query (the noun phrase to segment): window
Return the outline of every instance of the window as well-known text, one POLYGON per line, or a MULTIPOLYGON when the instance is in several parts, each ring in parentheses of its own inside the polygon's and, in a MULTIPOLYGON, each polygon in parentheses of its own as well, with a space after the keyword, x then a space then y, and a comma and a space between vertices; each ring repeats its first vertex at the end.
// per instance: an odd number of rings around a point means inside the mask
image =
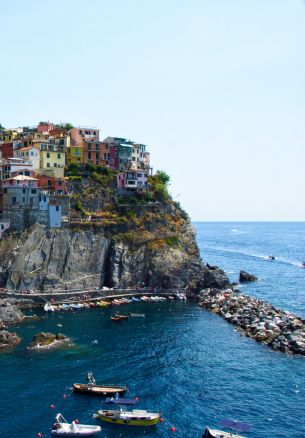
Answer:
POLYGON ((85 131, 85 134, 88 135, 89 135, 89 131, 85 131))
POLYGON ((93 134, 94 135, 96 136, 96 131, 94 131, 93 134))
POLYGON ((22 190, 22 193, 26 193, 26 189, 24 187, 22 190))
POLYGON ((51 187, 52 185, 52 181, 50 180, 47 181, 48 187, 51 187))
POLYGON ((137 173, 137 177, 142 177, 142 173, 137 173))
POLYGON ((12 199, 12 203, 15 204, 16 204, 16 197, 13 197, 12 199))
POLYGON ((47 167, 50 167, 50 163, 47 163, 47 167))
POLYGON ((75 151, 75 156, 78 156, 79 154, 78 148, 76 148, 75 151))
POLYGON ((51 153, 47 152, 47 158, 50 158, 50 154, 51 153))
POLYGON ((56 206, 56 210, 58 213, 59 209, 59 206, 56 206))
POLYGON ((23 199, 23 203, 25 203, 25 197, 21 198, 23 199))
POLYGON ((36 189, 32 189, 31 192, 32 194, 36 194, 37 192, 37 190, 36 189))
POLYGON ((58 160, 59 159, 61 158, 61 154, 59 152, 57 155, 58 160))
POLYGON ((82 130, 79 130, 79 134, 82 135, 82 130))
POLYGON ((99 154, 100 153, 96 152, 96 160, 99 160, 99 154))
POLYGON ((60 179, 58 182, 58 186, 62 186, 62 181, 60 179))
POLYGON ((91 151, 91 145, 92 144, 88 143, 88 150, 91 151))
POLYGON ((91 152, 88 152, 88 159, 91 159, 91 152))

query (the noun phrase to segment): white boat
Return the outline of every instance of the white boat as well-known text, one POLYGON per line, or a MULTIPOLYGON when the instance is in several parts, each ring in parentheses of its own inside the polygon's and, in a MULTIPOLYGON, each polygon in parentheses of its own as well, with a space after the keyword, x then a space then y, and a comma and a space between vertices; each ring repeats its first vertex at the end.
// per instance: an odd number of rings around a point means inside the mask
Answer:
POLYGON ((48 301, 44 306, 44 310, 47 312, 53 312, 55 311, 54 306, 52 306, 48 301))
POLYGON ((88 436, 93 436, 101 432, 101 427, 99 426, 78 424, 76 421, 72 421, 72 424, 68 423, 60 413, 55 416, 56 421, 53 426, 51 430, 51 436, 60 436, 65 437, 67 436, 72 437, 76 436, 78 437, 83 436, 87 437, 88 436))
POLYGON ((202 438, 245 438, 240 435, 233 434, 229 432, 225 432, 220 430, 212 429, 211 429, 207 427, 205 430, 204 435, 203 433, 202 438))
POLYGON ((175 295, 176 298, 180 300, 185 300, 187 299, 185 294, 184 293, 180 293, 178 291, 175 295))

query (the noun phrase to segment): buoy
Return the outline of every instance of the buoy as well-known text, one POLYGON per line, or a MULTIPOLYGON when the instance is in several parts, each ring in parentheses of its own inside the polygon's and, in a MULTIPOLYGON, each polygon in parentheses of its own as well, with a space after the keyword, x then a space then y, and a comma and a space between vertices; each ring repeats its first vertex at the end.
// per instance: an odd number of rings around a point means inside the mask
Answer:
POLYGON ((38 437, 42 437, 43 435, 40 433, 37 434, 38 437))
POLYGON ((78 424, 79 423, 78 419, 76 419, 74 420, 75 424, 78 424))
POLYGON ((175 430, 177 429, 173 426, 169 429, 173 432, 177 431, 175 430))
POLYGON ((159 420, 161 423, 164 422, 164 420, 161 416, 159 420))
POLYGON ((137 397, 135 397, 135 401, 139 401, 139 398, 137 397))
POLYGON ((66 399, 67 397, 66 393, 65 395, 64 393, 63 398, 66 399))
POLYGON ((50 406, 51 409, 54 409, 55 407, 52 403, 50 406))

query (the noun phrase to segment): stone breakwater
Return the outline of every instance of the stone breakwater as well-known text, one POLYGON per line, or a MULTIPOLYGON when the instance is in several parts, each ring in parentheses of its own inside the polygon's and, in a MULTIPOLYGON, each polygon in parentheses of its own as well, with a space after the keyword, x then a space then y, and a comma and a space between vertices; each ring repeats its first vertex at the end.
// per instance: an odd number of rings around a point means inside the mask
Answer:
POLYGON ((305 322, 302 318, 287 311, 283 311, 276 308, 269 303, 263 301, 243 294, 236 290, 234 291, 230 289, 223 291, 216 289, 205 289, 200 292, 199 297, 199 305, 217 314, 221 315, 224 319, 233 324, 247 336, 259 342, 267 345, 274 350, 286 353, 305 355, 305 322))

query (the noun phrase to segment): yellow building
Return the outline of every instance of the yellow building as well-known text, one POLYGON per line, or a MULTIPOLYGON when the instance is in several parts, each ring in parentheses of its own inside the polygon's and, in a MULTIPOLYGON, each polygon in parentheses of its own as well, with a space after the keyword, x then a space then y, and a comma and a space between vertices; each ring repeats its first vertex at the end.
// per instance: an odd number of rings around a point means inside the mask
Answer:
POLYGON ((70 164, 80 164, 84 163, 84 147, 81 145, 77 146, 72 146, 67 148, 67 163, 70 164))
POLYGON ((65 165, 66 155, 63 149, 55 145, 45 144, 41 144, 40 151, 40 169, 52 169, 56 168, 56 172, 61 179, 64 175, 64 169, 65 165))

